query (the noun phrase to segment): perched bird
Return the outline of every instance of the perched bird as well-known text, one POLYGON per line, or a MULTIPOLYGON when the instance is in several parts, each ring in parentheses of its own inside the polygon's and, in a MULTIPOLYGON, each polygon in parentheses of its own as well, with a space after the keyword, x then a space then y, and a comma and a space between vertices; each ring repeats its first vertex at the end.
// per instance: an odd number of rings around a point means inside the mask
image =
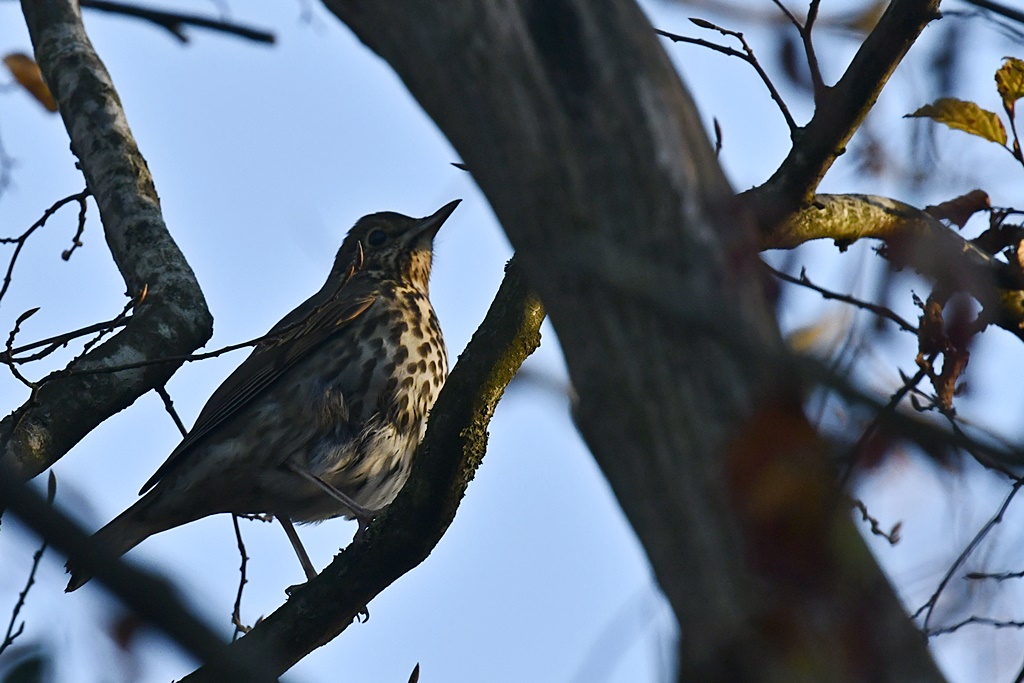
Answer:
MULTIPOLYGON (((309 577, 315 575, 289 521, 313 522, 341 516, 360 520, 360 528, 393 500, 408 478, 413 454, 425 430, 427 416, 447 375, 447 355, 439 324, 428 297, 433 237, 461 200, 452 201, 427 218, 416 219, 388 211, 362 217, 345 238, 324 287, 276 324, 247 358, 211 396, 191 430, 139 493, 146 495, 95 534, 96 542, 121 555, 151 535, 217 513, 269 513, 282 521, 309 577)), ((76 589, 91 577, 77 570, 72 559, 68 592, 76 589)))

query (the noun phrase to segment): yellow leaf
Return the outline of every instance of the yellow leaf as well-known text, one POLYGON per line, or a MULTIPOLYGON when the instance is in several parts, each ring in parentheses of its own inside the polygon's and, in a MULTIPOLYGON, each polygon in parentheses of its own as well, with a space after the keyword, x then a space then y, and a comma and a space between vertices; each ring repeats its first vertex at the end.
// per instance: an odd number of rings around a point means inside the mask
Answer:
POLYGON ((995 73, 995 79, 998 91, 1008 112, 1012 112, 1016 101, 1024 96, 1024 61, 1016 58, 1006 57, 1003 66, 995 73))
POLYGON ((3 58, 4 63, 16 81, 50 112, 57 112, 57 105, 49 89, 45 83, 38 65, 31 57, 23 53, 10 53, 3 58))
POLYGON ((980 107, 973 102, 960 100, 955 98, 942 98, 920 108, 905 117, 926 117, 948 126, 1005 146, 1007 142, 1007 134, 1002 122, 996 114, 980 107))

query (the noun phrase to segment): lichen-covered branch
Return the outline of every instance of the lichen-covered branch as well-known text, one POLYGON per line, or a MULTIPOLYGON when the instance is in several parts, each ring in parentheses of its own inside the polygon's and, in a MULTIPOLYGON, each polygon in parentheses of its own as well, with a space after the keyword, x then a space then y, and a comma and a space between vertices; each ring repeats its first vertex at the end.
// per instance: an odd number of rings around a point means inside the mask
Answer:
POLYGON ((909 267, 952 290, 968 292, 987 307, 993 323, 1024 339, 1024 305, 1024 279, 1016 270, 975 245, 927 212, 899 201, 881 196, 852 194, 846 195, 818 194, 810 205, 796 212, 790 220, 761 235, 761 248, 766 249, 790 249, 811 240, 830 238, 843 248, 865 237, 884 241, 884 255, 898 267, 909 267))
POLYGON ((184 356, 206 342, 212 333, 212 319, 195 276, 165 227, 152 177, 133 138, 110 76, 92 47, 82 25, 77 3, 72 0, 24 0, 22 5, 38 63, 56 99, 75 154, 99 208, 107 243, 127 286, 128 295, 139 300, 129 323, 115 336, 71 363, 75 375, 43 383, 32 399, 0 423, 0 461, 21 479, 28 479, 49 467, 102 421, 125 408, 150 389, 163 385, 181 363, 177 361, 116 373, 81 374, 87 370, 164 357, 184 356))
MULTIPOLYGON (((468 484, 485 454, 488 425, 501 395, 524 360, 540 344, 539 329, 545 313, 539 301, 531 292, 514 259, 507 268, 506 276, 486 316, 456 364, 432 410, 426 435, 416 456, 409 481, 384 516, 373 523, 364 540, 345 549, 320 575, 296 591, 290 600, 232 645, 232 649, 242 660, 255 653, 271 659, 274 675, 282 673, 307 654, 340 634, 377 594, 428 556, 451 523, 468 484)), ((183 679, 181 683, 222 680, 206 666, 183 679)))

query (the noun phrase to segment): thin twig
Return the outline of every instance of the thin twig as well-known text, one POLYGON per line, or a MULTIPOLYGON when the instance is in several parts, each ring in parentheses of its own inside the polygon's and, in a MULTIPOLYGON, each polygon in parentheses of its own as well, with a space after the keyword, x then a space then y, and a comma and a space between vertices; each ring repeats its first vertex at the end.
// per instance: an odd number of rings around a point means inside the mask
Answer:
POLYGON ((15 244, 15 249, 11 257, 0 291, 0 301, 4 297, 11 283, 13 270, 16 262, 28 238, 38 229, 45 225, 48 219, 66 204, 75 201, 83 202, 85 198, 91 194, 90 190, 86 188, 81 192, 62 198, 45 210, 43 216, 18 237, 0 238, 0 244, 15 244))
POLYGON ((702 46, 726 55, 739 58, 751 65, 767 88, 772 98, 780 110, 789 128, 791 137, 797 133, 798 127, 782 97, 765 71, 756 58, 753 51, 745 40, 742 33, 722 28, 703 20, 691 18, 690 21, 703 28, 717 31, 724 35, 736 38, 743 48, 743 52, 705 40, 687 37, 661 30, 655 29, 656 33, 675 42, 680 42, 702 46))
MULTIPOLYGON (((22 323, 39 311, 38 307, 29 310, 21 314, 17 319, 14 326, 8 336, 6 343, 6 355, 9 357, 12 353, 13 343, 17 335, 20 331, 22 323)), ((34 391, 38 390, 39 384, 31 381, 24 377, 14 364, 8 364, 9 369, 14 377, 26 386, 34 391)))
POLYGON ((162 400, 165 408, 174 423, 183 437, 187 436, 187 430, 173 405, 173 402, 165 386, 160 386, 155 389, 162 400))
POLYGON ((1024 578, 1024 571, 1018 571, 1016 572, 988 573, 984 572, 970 572, 963 577, 967 580, 993 580, 1000 582, 1013 579, 1024 578))
POLYGON ((912 614, 912 618, 917 619, 923 612, 924 616, 923 630, 929 634, 929 623, 940 596, 954 575, 995 526, 1001 522, 1004 514, 1024 483, 1024 479, 1017 479, 1013 484, 1010 491, 1006 496, 997 511, 975 535, 949 568, 936 589, 926 602, 912 614))
MULTIPOLYGON (((38 550, 34 553, 31 567, 24 588, 20 593, 12 611, 11 617, 3 640, 0 644, 0 655, 24 632, 25 622, 23 621, 15 628, 19 614, 25 603, 28 594, 35 582, 35 577, 42 558, 48 546, 48 541, 44 538, 38 550)), ((56 492, 56 478, 51 469, 48 479, 47 504, 52 506, 56 492)))
POLYGON ((240 556, 240 578, 232 615, 232 624, 234 627, 232 641, 236 640, 239 636, 249 632, 252 628, 244 624, 241 619, 241 604, 243 595, 244 587, 247 582, 246 569, 249 558, 241 534, 238 515, 232 513, 232 520, 240 556))
POLYGON ((806 20, 802 23, 780 0, 773 0, 774 4, 781 10, 797 30, 804 48, 813 89, 815 103, 819 104, 821 95, 825 89, 819 63, 814 49, 811 35, 813 26, 818 14, 820 0, 811 0, 806 20))
POLYGON ((40 384, 58 379, 79 375, 114 373, 158 364, 190 362, 213 358, 229 352, 266 343, 276 342, 286 337, 295 330, 305 325, 325 309, 333 304, 341 294, 347 284, 363 265, 361 252, 332 295, 302 318, 279 330, 269 332, 261 336, 247 341, 229 345, 213 351, 195 354, 149 359, 132 363, 102 367, 94 367, 72 370, 67 368, 55 372, 40 380, 40 384))
POLYGON ((906 395, 915 389, 918 384, 925 378, 926 374, 924 370, 919 369, 913 377, 908 378, 904 377, 904 384, 892 394, 888 403, 880 410, 876 412, 870 423, 850 450, 846 458, 846 468, 839 480, 840 488, 845 489, 858 461, 868 442, 877 434, 883 419, 895 412, 896 408, 906 395))
POLYGON ((1013 628, 1019 629, 1024 628, 1024 621, 1002 620, 987 617, 975 616, 971 616, 957 623, 951 625, 930 630, 925 633, 930 637, 933 637, 953 633, 963 627, 969 625, 985 625, 996 629, 1013 628))
POLYGON ((802 267, 800 277, 795 277, 765 264, 769 271, 776 277, 784 281, 810 289, 822 295, 824 299, 843 302, 870 312, 879 317, 890 320, 905 331, 917 334, 917 327, 899 315, 889 308, 868 302, 849 295, 841 294, 824 288, 811 282, 806 274, 806 269, 802 267))
POLYGON ((870 515, 865 504, 862 500, 855 498, 853 501, 854 506, 861 512, 862 520, 869 523, 871 533, 875 535, 883 538, 891 545, 896 545, 900 539, 900 530, 903 522, 897 522, 889 532, 885 532, 881 527, 877 519, 870 515))
MULTIPOLYGON (((240 613, 244 587, 247 582, 246 571, 248 558, 238 521, 240 515, 232 514, 232 521, 238 548, 241 558, 239 584, 231 620, 234 630, 232 641, 236 640, 240 635, 248 632, 252 628, 242 623, 240 613)), ((187 436, 187 430, 174 407, 173 402, 165 386, 160 386, 156 390, 163 402, 166 410, 183 436, 187 436)))
POLYGON ((184 31, 184 26, 193 26, 217 31, 267 44, 273 44, 276 40, 273 33, 221 20, 190 14, 163 11, 105 0, 80 0, 81 7, 146 20, 166 30, 183 43, 188 43, 188 38, 184 31))
POLYGON ((122 314, 115 319, 93 324, 79 329, 13 348, 9 351, 0 352, 0 363, 12 363, 23 364, 37 360, 64 346, 73 339, 96 332, 109 331, 128 324, 129 319, 122 314), (41 351, 25 358, 13 358, 13 356, 43 346, 48 347, 41 351))
POLYGON ((84 196, 79 199, 79 211, 78 224, 76 232, 72 239, 72 246, 63 252, 61 256, 64 261, 68 261, 76 249, 82 246, 81 238, 84 232, 86 221, 86 217, 88 205, 84 196))

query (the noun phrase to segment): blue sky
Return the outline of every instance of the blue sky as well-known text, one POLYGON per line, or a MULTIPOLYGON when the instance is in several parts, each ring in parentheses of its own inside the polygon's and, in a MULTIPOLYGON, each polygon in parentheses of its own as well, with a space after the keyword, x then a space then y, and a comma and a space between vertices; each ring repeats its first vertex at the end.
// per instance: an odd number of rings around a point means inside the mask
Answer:
MULTIPOLYGON (((169 229, 197 274, 216 320, 211 349, 258 336, 319 287, 346 230, 362 215, 384 209, 425 216, 455 197, 464 200, 437 238, 432 294, 453 362, 484 314, 512 251, 470 176, 449 164, 459 158, 388 68, 318 5, 307 22, 300 2, 230 3, 233 19, 276 31, 278 44, 267 47, 196 29, 186 47, 149 25, 87 11, 86 26, 117 87, 136 139, 153 172, 169 229)), ((492 424, 490 450, 450 530, 427 561, 370 603, 370 619, 304 659, 286 678, 293 681, 359 680, 368 683, 404 681, 418 661, 425 681, 665 681, 675 628, 641 549, 569 419, 563 367, 552 329, 546 325, 544 345, 526 365, 536 378, 512 384, 492 424)), ((904 543, 893 550, 876 544, 895 580, 908 587, 910 604, 929 592, 948 555, 1003 494, 987 478, 968 473, 954 481, 908 454, 866 487, 873 511, 890 523, 904 519, 904 543), (952 487, 966 502, 953 505, 952 487)), ((26 308, 43 306, 23 331, 25 341, 112 317, 124 306, 123 287, 92 214, 80 249, 67 264, 59 259, 74 233, 75 209, 67 209, 30 240, 0 311, 3 330, 26 308)), ((194 665, 157 635, 146 636, 137 662, 120 656, 97 625, 109 622, 113 603, 93 584, 70 596, 63 595, 63 561, 51 553, 29 600, 27 634, 63 650, 59 681, 167 680, 185 675, 194 665)), ((98 428, 56 466, 60 504, 96 528, 133 502, 138 490, 180 438, 156 395, 148 395, 98 428)), ((709 124, 717 116, 726 134, 722 160, 738 190, 763 181, 788 150, 788 132, 749 67, 701 49, 669 45, 709 124)), ((17 162, 13 185, 0 200, 0 234, 18 234, 58 198, 82 189, 61 122, 18 91, 0 92, 0 137, 17 162)), ((239 561, 229 517, 219 515, 151 538, 130 554, 132 560, 172 577, 194 608, 228 636, 239 561)), ((247 522, 243 528, 251 561, 242 617, 250 623, 281 603, 285 587, 303 580, 301 570, 278 526, 247 522)), ((183 367, 167 386, 186 424, 191 424, 207 396, 244 356, 240 352, 183 367)), ((871 292, 870 251, 835 259, 833 246, 819 245, 803 252, 824 283, 871 292)), ((33 552, 27 537, 5 521, 0 547, 0 615, 21 587, 33 552)), ((316 565, 323 567, 354 532, 354 523, 335 521, 300 529, 316 565)), ((880 126, 899 127, 913 97, 927 95, 918 78, 900 73, 879 104, 880 126)), ((957 138, 958 157, 993 173, 997 187, 1018 185, 1021 171, 957 138)), ((30 51, 17 3, 0 3, 0 52, 30 51)), ((840 163, 822 189, 896 193, 895 181, 866 178, 840 163)), ((983 381, 998 383, 1007 357, 1019 371, 1020 351, 997 338, 993 350, 971 367, 983 381)), ((1006 390, 975 411, 1002 429, 1019 415, 1022 390, 1006 390)), ((819 321, 833 308, 796 295, 782 319, 788 329, 819 321)), ((976 639, 950 640, 942 660, 959 678, 977 666, 963 651, 978 652, 976 639)), ((658 27, 694 35, 686 18, 697 10, 647 3, 658 27)), ((1019 658, 1020 637, 999 633, 984 642, 1012 669, 1019 658)), ((981 93, 1007 46, 993 41, 976 60, 981 93)), ((905 344, 879 350, 877 387, 895 383, 891 353, 909 359, 905 344)), ((826 73, 836 75, 856 44, 848 40, 823 58, 826 73)), ((19 405, 27 394, 13 381, 1 380, 4 413, 19 405)), ((901 193, 898 198, 925 205, 964 191, 953 179, 945 196, 901 193)), ((811 107, 783 86, 800 121, 811 107)), ((176 6, 213 15, 218 5, 199 1, 176 6)), ((769 56, 771 44, 763 32, 750 31, 769 56)), ((1021 202, 1008 188, 996 203, 1021 202)))

